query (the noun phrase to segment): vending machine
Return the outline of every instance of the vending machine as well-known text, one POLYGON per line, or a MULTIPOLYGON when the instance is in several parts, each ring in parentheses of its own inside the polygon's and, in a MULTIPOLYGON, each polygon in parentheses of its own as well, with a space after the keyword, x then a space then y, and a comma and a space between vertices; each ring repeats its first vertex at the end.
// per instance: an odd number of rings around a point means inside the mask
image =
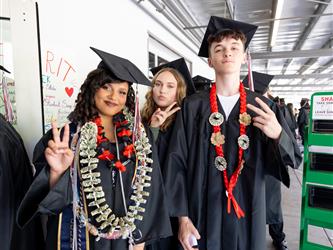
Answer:
POLYGON ((314 239, 309 239, 308 234, 310 228, 319 228, 327 234, 328 242, 333 235, 333 159, 333 92, 320 92, 312 95, 311 100, 308 126, 305 133, 304 150, 303 182, 302 185, 302 202, 300 228, 300 250, 333 250, 332 243, 323 245, 314 239))

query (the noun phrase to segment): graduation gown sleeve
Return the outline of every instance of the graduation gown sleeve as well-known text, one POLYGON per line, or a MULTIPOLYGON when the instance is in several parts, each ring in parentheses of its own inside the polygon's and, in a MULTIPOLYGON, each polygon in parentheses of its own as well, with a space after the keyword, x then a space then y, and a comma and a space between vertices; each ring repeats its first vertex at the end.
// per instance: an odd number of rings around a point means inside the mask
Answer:
POLYGON ((32 181, 32 165, 31 165, 22 140, 20 136, 12 126, 1 116, 0 119, 0 125, 1 129, 0 134, 0 198, 1 202, 0 209, 0 233, 1 249, 6 249, 25 250, 27 245, 33 249, 39 250, 43 248, 43 236, 40 220, 34 220, 29 226, 24 229, 20 229, 16 223, 16 213, 20 203, 28 189, 32 181))
POLYGON ((49 188, 49 166, 43 168, 35 179, 28 191, 21 204, 18 213, 18 224, 22 227, 29 223, 32 219, 38 215, 44 214, 49 215, 56 215, 60 213, 62 209, 71 203, 72 195, 69 172, 67 169, 65 172, 52 189, 49 188))
MULTIPOLYGON (((270 106, 274 112, 278 121, 282 127, 282 131, 280 136, 277 141, 267 138, 267 149, 265 155, 265 165, 267 173, 273 176, 282 182, 288 187, 290 186, 290 178, 288 172, 288 166, 294 168, 298 168, 302 160, 302 157, 299 148, 295 139, 281 111, 275 103, 272 103, 270 106)), ((264 101, 269 102, 265 97, 264 101)))
POLYGON ((170 217, 188 216, 188 208, 187 185, 187 162, 189 141, 188 134, 191 130, 189 127, 193 124, 185 124, 188 126, 185 128, 184 120, 187 120, 186 116, 191 115, 184 111, 186 107, 183 102, 181 111, 177 112, 176 121, 175 119, 174 127, 169 143, 173 146, 168 147, 166 161, 162 170, 165 183, 166 187, 166 191, 169 207, 170 217))
MULTIPOLYGON (((52 189, 49 186, 49 167, 45 158, 44 153, 47 143, 52 137, 52 132, 48 131, 40 140, 35 147, 33 156, 36 169, 36 175, 34 180, 22 202, 19 209, 17 217, 18 224, 22 227, 30 222, 35 217, 41 214, 52 215, 56 215, 60 213, 62 209, 71 203, 72 195, 72 191, 70 181, 69 169, 66 170, 52 189)), ((75 128, 72 124, 70 127, 71 131, 75 128)))
POLYGON ((150 194, 147 200, 145 207, 146 211, 143 215, 143 220, 136 223, 137 227, 142 233, 142 238, 136 243, 144 242, 148 244, 155 240, 162 238, 165 238, 172 235, 172 232, 169 218, 169 214, 166 200, 165 189, 160 168, 157 150, 155 143, 153 141, 153 136, 150 130, 147 127, 146 130, 152 146, 152 154, 153 164, 152 166, 153 170, 151 174, 152 179, 151 183, 151 187, 149 189, 150 194))

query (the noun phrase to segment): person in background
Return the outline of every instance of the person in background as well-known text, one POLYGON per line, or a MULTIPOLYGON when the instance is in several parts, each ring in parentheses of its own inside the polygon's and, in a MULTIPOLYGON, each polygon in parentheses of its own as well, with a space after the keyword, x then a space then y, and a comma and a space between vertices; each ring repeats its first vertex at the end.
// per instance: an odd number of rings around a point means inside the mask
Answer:
POLYGON ((32 182, 33 178, 33 167, 30 161, 22 139, 20 135, 9 121, 14 122, 14 114, 12 113, 12 107, 8 93, 6 76, 5 73, 11 73, 6 68, 0 65, 0 71, 2 95, 4 102, 5 116, 0 113, 0 202, 0 239, 1 245, 0 249, 7 250, 27 250, 31 249, 42 250, 44 247, 44 242, 41 222, 39 218, 34 219, 26 229, 20 229, 16 222, 16 215, 19 205, 32 182))
POLYGON ((20 229, 16 223, 16 215, 19 205, 30 186, 33 180, 33 169, 24 146, 22 139, 16 130, 10 123, 6 121, 4 116, 0 114, 0 191, 0 198, 1 202, 0 209, 0 231, 1 249, 8 250, 24 250, 33 249, 40 250, 44 249, 44 244, 43 233, 40 219, 38 218, 34 219, 26 228, 20 229))
POLYGON ((167 198, 171 216, 178 217, 179 225, 178 237, 184 249, 191 250, 196 246, 201 250, 266 250, 265 224, 266 220, 265 205, 265 173, 269 173, 289 186, 290 182, 287 166, 295 167, 299 165, 301 158, 293 137, 278 107, 274 103, 270 109, 268 100, 259 94, 246 90, 240 80, 240 66, 246 62, 246 49, 258 26, 223 18, 212 16, 209 22, 198 55, 208 58, 209 66, 214 69, 216 81, 209 91, 202 91, 185 98, 176 119, 164 168, 164 173, 167 198))
POLYGON ((292 122, 292 126, 291 124, 290 128, 296 140, 297 137, 296 132, 297 127, 298 129, 296 118, 294 111, 293 105, 292 103, 288 103, 286 106, 288 111, 289 111, 290 117, 292 122))
POLYGON ((298 117, 297 119, 298 129, 299 135, 301 136, 302 142, 303 147, 304 145, 305 131, 305 127, 308 125, 309 115, 310 110, 309 99, 307 98, 302 98, 300 103, 301 109, 300 107, 298 117))
POLYGON ((199 75, 198 75, 194 77, 193 76, 192 80, 194 84, 197 91, 209 90, 211 86, 212 81, 209 79, 199 75))
POLYGON ((48 215, 46 250, 59 249, 63 250, 76 249, 112 250, 143 249, 145 244, 172 234, 164 192, 162 177, 159 167, 157 154, 150 131, 133 117, 137 108, 132 83, 150 85, 149 81, 137 67, 128 60, 97 49, 91 48, 102 60, 96 69, 89 73, 81 88, 74 111, 69 115, 70 125, 66 124, 60 132, 56 123, 52 123, 52 129, 38 142, 45 147, 39 153, 37 159, 38 164, 43 167, 20 205, 18 216, 18 221, 21 226, 26 224, 37 215, 44 214, 48 215))
POLYGON ((296 138, 296 134, 295 130, 297 127, 297 126, 295 127, 294 117, 289 111, 286 105, 285 100, 284 98, 280 98, 280 103, 279 101, 280 108, 285 119, 287 123, 295 138, 296 138))
MULTIPOLYGON (((273 241, 273 244, 276 250, 288 250, 285 232, 284 234, 283 229, 283 221, 281 188, 281 182, 277 179, 270 175, 265 175, 266 203, 266 224, 268 224, 269 229, 269 233, 273 241)), ((254 87, 255 92, 264 96, 270 101, 270 108, 274 104, 273 100, 274 98, 268 94, 269 85, 274 76, 253 71, 252 74, 253 75, 254 87)), ((248 77, 247 75, 243 82, 244 86, 248 86, 248 77)), ((294 141, 295 145, 298 142, 294 141)), ((300 152, 297 153, 300 154, 300 152)))
MULTIPOLYGON (((143 123, 148 125, 153 133, 158 152, 160 165, 163 173, 164 165, 171 136, 176 116, 176 112, 180 109, 182 102, 186 95, 192 95, 195 91, 188 68, 184 59, 182 58, 176 60, 151 69, 154 76, 152 82, 152 89, 146 93, 146 102, 142 110, 141 115, 143 123)), ((176 249, 178 245, 178 241, 176 236, 178 232, 178 224, 176 218, 171 218, 171 222, 174 236, 164 239, 162 239, 146 247, 147 250, 161 250, 176 249)))

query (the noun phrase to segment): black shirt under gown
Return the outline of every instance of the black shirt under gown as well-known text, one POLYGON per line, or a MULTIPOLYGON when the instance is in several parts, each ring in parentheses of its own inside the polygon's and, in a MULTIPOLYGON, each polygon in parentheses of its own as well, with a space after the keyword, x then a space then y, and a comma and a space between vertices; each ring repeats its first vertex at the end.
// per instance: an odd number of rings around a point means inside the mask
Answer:
POLYGON ((44 239, 40 220, 35 220, 27 227, 24 230, 20 229, 16 223, 16 213, 19 205, 33 180, 32 166, 29 159, 22 140, 20 136, 11 124, 6 121, 4 117, 0 113, 0 197, 0 239, 1 245, 0 249, 7 250, 25 250, 30 249, 39 250, 43 249, 44 239))
MULTIPOLYGON (((50 130, 40 141, 36 147, 40 151, 35 153, 36 161, 35 163, 40 172, 34 181, 23 201, 20 207, 18 217, 18 222, 22 225, 28 223, 30 219, 40 214, 48 214, 47 237, 47 250, 57 249, 58 233, 59 215, 66 207, 71 206, 72 198, 72 191, 69 172, 68 169, 50 191, 49 186, 49 168, 44 156, 44 151, 48 141, 53 136, 50 130)), ((152 165, 153 170, 151 174, 151 186, 144 189, 150 192, 146 205, 140 205, 146 208, 142 221, 135 221, 137 228, 141 230, 142 236, 136 243, 146 242, 148 244, 155 239, 167 237, 171 235, 171 230, 168 212, 166 205, 164 192, 165 192, 159 167, 156 150, 152 142, 152 158, 154 162, 152 165)), ((115 214, 119 216, 125 214, 123 206, 119 182, 119 174, 116 170, 113 176, 107 161, 99 161, 98 169, 101 174, 101 182, 107 203, 115 214)), ((101 239, 97 242, 94 236, 90 235, 89 242, 90 250, 120 250, 128 248, 128 240, 121 239, 115 240, 111 240, 101 239)), ((126 172, 122 173, 126 200, 128 203, 131 192, 130 188, 134 170, 134 162, 130 162, 126 167, 126 172)), ((109 142, 103 142, 105 149, 112 149, 116 145, 109 142)), ((76 129, 76 125, 70 123, 71 139, 76 129)), ((148 137, 152 140, 149 131, 147 130, 148 137)))
MULTIPOLYGON (((259 129, 251 125, 246 127, 246 133, 250 140, 250 146, 244 153, 245 164, 233 193, 236 200, 245 213, 245 218, 238 219, 232 206, 230 215, 227 211, 227 200, 222 173, 216 169, 214 162, 216 155, 214 147, 210 140, 213 129, 208 120, 211 113, 209 98, 209 91, 204 91, 185 98, 181 111, 178 113, 170 143, 167 160, 163 170, 164 172, 166 191, 170 208, 171 216, 189 216, 202 238, 198 241, 200 250, 206 249, 213 250, 266 250, 265 226, 266 222, 265 201, 265 182, 264 175, 267 173, 274 176, 289 187, 290 181, 287 165, 295 167, 300 163, 301 157, 295 149, 297 145, 278 107, 274 104, 272 108, 283 129, 278 141, 267 138, 259 129)), ((228 164, 227 172, 229 178, 237 166, 238 150, 237 140, 239 136, 239 110, 240 104, 238 99, 227 120, 221 126, 222 133, 225 135, 224 154, 228 164)), ((256 93, 246 90, 248 102, 258 107, 254 97, 258 97, 268 104, 268 99, 256 93)), ((226 116, 218 100, 219 112, 226 116)), ((247 113, 254 117, 255 113, 248 109, 247 113)))

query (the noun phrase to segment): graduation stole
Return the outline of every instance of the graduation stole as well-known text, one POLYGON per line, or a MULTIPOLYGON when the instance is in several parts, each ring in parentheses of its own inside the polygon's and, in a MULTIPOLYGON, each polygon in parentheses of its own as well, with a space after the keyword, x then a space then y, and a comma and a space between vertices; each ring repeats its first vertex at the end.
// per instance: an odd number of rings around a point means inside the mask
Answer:
POLYGON ((240 82, 239 90, 240 94, 240 112, 239 116, 240 130, 240 135, 238 138, 238 166, 229 179, 228 178, 226 168, 227 170, 227 162, 224 157, 224 153, 222 145, 225 143, 225 136, 221 132, 220 125, 223 123, 224 119, 222 114, 218 112, 217 98, 216 91, 216 83, 213 84, 210 93, 210 100, 211 114, 209 118, 209 121, 213 128, 213 132, 211 138, 211 143, 214 145, 216 153, 215 164, 216 168, 223 173, 223 177, 224 183, 226 189, 227 201, 227 212, 230 213, 231 209, 231 203, 232 203, 236 214, 238 218, 245 217, 245 212, 241 209, 233 195, 233 190, 237 183, 238 178, 244 165, 243 155, 243 151, 249 147, 249 139, 246 133, 246 128, 251 122, 251 117, 246 111, 246 93, 242 82, 240 82))

